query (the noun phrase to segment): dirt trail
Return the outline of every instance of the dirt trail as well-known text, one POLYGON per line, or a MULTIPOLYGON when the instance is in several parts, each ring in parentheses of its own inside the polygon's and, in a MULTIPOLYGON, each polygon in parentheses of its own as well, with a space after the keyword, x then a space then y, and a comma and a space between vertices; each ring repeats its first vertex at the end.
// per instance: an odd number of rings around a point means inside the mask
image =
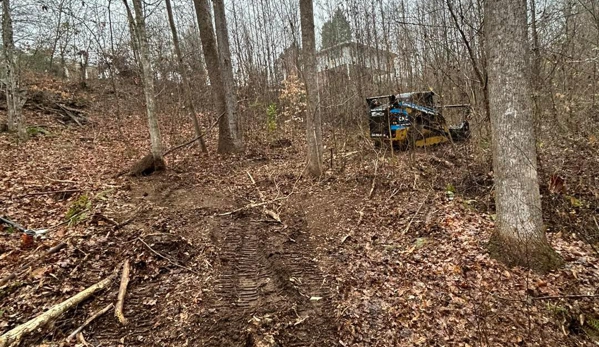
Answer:
MULTIPOLYGON (((162 222, 157 224, 166 232, 178 234, 166 237, 167 240, 189 240, 194 249, 173 249, 174 245, 157 242, 162 238, 150 239, 159 251, 185 266, 191 267, 198 276, 170 268, 178 274, 165 281, 156 278, 163 292, 171 293, 166 300, 158 298, 156 307, 146 305, 148 297, 138 303, 132 300, 131 310, 152 310, 160 319, 149 319, 156 324, 167 319, 174 321, 167 336, 161 332, 162 324, 150 333, 152 341, 174 345, 179 342, 191 346, 226 346, 269 347, 336 346, 337 340, 330 285, 325 265, 317 257, 306 222, 300 211, 294 210, 283 215, 283 224, 271 220, 258 208, 246 210, 229 215, 220 215, 238 207, 233 194, 185 183, 174 187, 168 182, 157 179, 144 181, 134 189, 135 200, 152 202, 162 213, 162 220, 168 221, 168 227, 162 222)), ((145 220, 152 221, 155 217, 150 213, 145 220)))
POLYGON ((289 226, 252 221, 260 216, 256 214, 230 218, 223 218, 213 232, 213 239, 220 251, 216 272, 220 274, 208 303, 211 307, 202 318, 201 344, 207 346, 330 346, 335 344, 331 302, 328 284, 313 258, 310 245, 301 224, 296 222, 289 226))

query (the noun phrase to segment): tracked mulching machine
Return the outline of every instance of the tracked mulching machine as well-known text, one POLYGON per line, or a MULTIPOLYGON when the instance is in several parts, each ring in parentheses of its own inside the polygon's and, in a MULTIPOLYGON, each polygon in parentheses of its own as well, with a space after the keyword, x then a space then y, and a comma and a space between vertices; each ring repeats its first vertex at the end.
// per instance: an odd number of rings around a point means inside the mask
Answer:
MULTIPOLYGON (((444 117, 434 103, 435 92, 416 92, 372 97, 366 98, 369 108, 370 135, 377 146, 387 142, 395 147, 403 149, 435 145, 452 141, 461 141, 470 137, 469 123, 465 120, 457 126, 448 127, 444 117)), ((468 105, 458 105, 463 108, 468 105)))

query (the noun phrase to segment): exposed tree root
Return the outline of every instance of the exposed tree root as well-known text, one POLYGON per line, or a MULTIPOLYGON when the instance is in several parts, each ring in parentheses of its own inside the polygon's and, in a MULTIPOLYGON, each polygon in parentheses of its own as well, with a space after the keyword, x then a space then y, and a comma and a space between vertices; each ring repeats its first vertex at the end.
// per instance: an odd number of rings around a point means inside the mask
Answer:
POLYGON ((128 174, 132 176, 146 176, 150 175, 155 172, 165 171, 166 165, 163 159, 157 159, 150 153, 145 156, 139 161, 129 170, 128 174))

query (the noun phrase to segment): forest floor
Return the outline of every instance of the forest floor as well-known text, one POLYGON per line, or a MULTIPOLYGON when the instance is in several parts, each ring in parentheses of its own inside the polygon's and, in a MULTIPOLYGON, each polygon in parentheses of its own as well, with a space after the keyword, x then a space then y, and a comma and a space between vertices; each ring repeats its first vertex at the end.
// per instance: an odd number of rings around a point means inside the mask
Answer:
MULTIPOLYGON (((26 336, 20 346, 264 346, 596 346, 599 342, 599 255, 597 251, 599 228, 591 222, 597 213, 599 165, 596 142, 575 153, 546 145, 541 152, 544 205, 549 241, 566 262, 563 268, 542 276, 519 268, 509 269, 487 256, 486 243, 493 229, 492 178, 488 158, 471 143, 406 153, 378 153, 365 144, 335 150, 326 175, 317 180, 304 177, 303 141, 292 139, 292 146, 274 148, 267 143, 252 143, 244 153, 226 157, 201 154, 192 146, 167 156, 168 171, 145 177, 114 176, 143 156, 148 143, 144 116, 138 112, 116 121, 99 105, 89 111, 92 123, 82 126, 57 124, 50 115, 28 111, 28 122, 47 129, 19 146, 11 135, 0 133, 0 216, 6 216, 30 229, 50 229, 46 239, 22 243, 20 232, 0 227, 0 279, 16 275, 0 288, 0 334, 22 324, 122 268, 123 261, 130 260, 132 271, 124 306, 127 325, 120 324, 111 311, 93 321, 83 332, 79 342, 65 342, 65 338, 91 315, 117 299, 118 279, 108 288, 62 315, 58 320, 26 336), (67 243, 61 250, 42 258, 43 253, 60 242, 67 243)), ((163 128, 165 144, 174 145, 191 132, 178 133, 163 128)), ((216 133, 207 140, 214 149, 216 133)))

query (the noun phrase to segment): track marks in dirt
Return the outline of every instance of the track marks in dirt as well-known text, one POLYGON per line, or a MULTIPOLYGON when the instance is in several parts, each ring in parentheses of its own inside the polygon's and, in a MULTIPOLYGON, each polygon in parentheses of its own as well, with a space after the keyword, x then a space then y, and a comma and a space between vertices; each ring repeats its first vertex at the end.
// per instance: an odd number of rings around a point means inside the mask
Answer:
POLYGON ((327 282, 313 258, 310 244, 300 224, 285 228, 285 234, 281 232, 282 226, 253 222, 247 215, 240 218, 223 218, 213 232, 213 240, 221 250, 216 267, 218 275, 212 299, 207 300, 208 313, 202 317, 203 323, 199 325, 205 328, 198 337, 203 346, 330 346, 335 345, 330 293, 327 282), (288 237, 293 232, 293 238, 288 237))
POLYGON ((251 308, 257 305, 260 299, 259 292, 259 288, 266 275, 261 267, 263 263, 256 235, 253 233, 244 232, 244 229, 232 228, 228 230, 224 240, 223 252, 220 258, 222 266, 221 271, 217 285, 216 291, 221 298, 219 304, 220 307, 225 307, 230 305, 245 309, 251 308))

